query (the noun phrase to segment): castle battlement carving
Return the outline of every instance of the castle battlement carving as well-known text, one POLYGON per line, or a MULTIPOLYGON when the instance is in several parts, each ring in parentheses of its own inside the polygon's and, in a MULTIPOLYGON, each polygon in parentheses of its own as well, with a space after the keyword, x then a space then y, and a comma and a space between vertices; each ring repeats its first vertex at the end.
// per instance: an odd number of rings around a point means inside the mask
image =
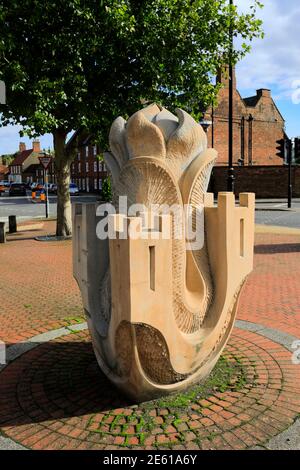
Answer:
POLYGON ((240 290, 253 265, 254 209, 254 194, 242 193, 237 207, 232 193, 220 193, 214 206, 213 195, 206 192, 212 167, 216 159, 216 151, 207 148, 206 137, 201 127, 185 111, 177 110, 177 117, 153 104, 133 115, 126 124, 120 117, 113 123, 110 135, 111 153, 105 156, 113 177, 114 198, 113 205, 75 204, 73 208, 73 255, 74 275, 79 285, 96 356, 100 367, 113 383, 137 400, 148 399, 183 389, 204 379, 215 365, 227 341, 233 326, 240 290), (118 200, 122 195, 127 197, 129 211, 125 214, 118 200))

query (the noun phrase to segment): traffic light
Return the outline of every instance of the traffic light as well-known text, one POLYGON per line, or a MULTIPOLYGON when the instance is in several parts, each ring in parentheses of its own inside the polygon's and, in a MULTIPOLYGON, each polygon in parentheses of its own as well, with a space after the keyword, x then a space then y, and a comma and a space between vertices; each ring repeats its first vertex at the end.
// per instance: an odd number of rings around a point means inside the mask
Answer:
POLYGON ((276 151, 277 149, 276 155, 285 160, 286 152, 286 142, 284 138, 283 138, 276 141, 276 151))
POLYGON ((300 160, 300 138, 295 138, 294 141, 294 159, 297 164, 300 160))

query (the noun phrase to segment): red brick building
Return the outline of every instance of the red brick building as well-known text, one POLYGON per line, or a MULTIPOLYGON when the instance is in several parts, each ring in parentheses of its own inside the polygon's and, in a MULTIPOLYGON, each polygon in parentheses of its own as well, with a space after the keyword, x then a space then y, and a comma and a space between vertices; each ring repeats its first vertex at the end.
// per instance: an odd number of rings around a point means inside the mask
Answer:
MULTIPOLYGON (((44 183, 44 169, 40 163, 39 158, 41 154, 40 140, 34 140, 31 149, 26 149, 26 144, 20 141, 19 147, 19 151, 15 153, 15 158, 9 166, 9 181, 16 182, 20 183, 21 182, 29 184, 35 182, 44 183)), ((54 166, 52 162, 48 170, 48 179, 50 183, 55 183, 54 166)))
MULTIPOLYGON (((236 78, 234 70, 233 85, 234 90, 233 101, 233 157, 234 165, 244 166, 259 165, 283 165, 283 160, 276 155, 276 141, 284 137, 285 133, 285 122, 272 97, 270 90, 264 89, 259 89, 254 97, 242 98, 236 87, 236 78)), ((207 132, 208 136, 208 143, 210 147, 214 147, 218 152, 218 158, 217 165, 227 165, 228 159, 228 119, 229 97, 229 86, 228 71, 224 70, 218 74, 217 80, 223 84, 223 88, 219 91, 218 106, 214 109, 208 109, 204 115, 204 119, 211 122, 207 132)))
POLYGON ((71 166, 71 181, 77 185, 80 191, 93 192, 101 192, 103 182, 107 177, 108 175, 106 166, 102 158, 102 152, 99 146, 94 144, 92 140, 92 136, 89 136, 79 143, 77 155, 71 166))

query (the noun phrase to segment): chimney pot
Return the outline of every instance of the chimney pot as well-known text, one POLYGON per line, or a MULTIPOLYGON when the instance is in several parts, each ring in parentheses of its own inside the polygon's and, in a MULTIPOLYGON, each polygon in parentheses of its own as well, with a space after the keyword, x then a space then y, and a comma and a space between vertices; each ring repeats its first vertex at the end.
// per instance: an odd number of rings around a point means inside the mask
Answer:
POLYGON ((41 151, 40 145, 40 141, 38 140, 34 140, 33 143, 33 152, 38 153, 41 151))
POLYGON ((26 144, 24 142, 20 142, 19 145, 19 152, 22 152, 26 150, 26 144))

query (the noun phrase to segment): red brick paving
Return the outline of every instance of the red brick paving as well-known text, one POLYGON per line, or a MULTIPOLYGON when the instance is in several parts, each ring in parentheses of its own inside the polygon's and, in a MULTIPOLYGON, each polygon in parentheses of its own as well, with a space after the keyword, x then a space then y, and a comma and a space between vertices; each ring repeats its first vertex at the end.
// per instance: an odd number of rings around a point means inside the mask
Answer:
POLYGON ((26 339, 43 332, 69 324, 74 323, 74 318, 83 317, 81 299, 77 285, 72 276, 71 255, 71 241, 59 242, 41 242, 34 240, 36 236, 55 232, 55 222, 45 222, 42 230, 23 232, 8 236, 8 242, 0 247, 1 280, 0 285, 1 310, 0 315, 0 338, 7 343, 13 343, 26 339))
POLYGON ((286 332, 298 337, 300 336, 300 235, 283 235, 267 233, 268 234, 256 234, 254 270, 249 277, 243 291, 239 305, 238 318, 254 322, 286 332))
POLYGON ((287 362, 284 348, 263 337, 251 332, 235 329, 226 349, 226 355, 230 360, 240 360, 253 379, 238 392, 227 391, 208 398, 203 405, 203 400, 199 399, 183 410, 176 410, 176 418, 172 409, 150 408, 154 405, 145 403, 133 408, 130 402, 119 394, 99 370, 91 347, 88 332, 74 333, 43 345, 25 354, 15 361, 1 373, 0 394, 1 403, 5 403, 0 412, 0 426, 7 436, 32 449, 80 448, 84 445, 90 448, 107 448, 112 445, 125 449, 143 445, 155 449, 164 446, 171 448, 180 445, 187 449, 198 448, 245 449, 258 443, 262 444, 286 428, 300 411, 300 367, 287 362), (271 385, 279 379, 282 386, 275 389, 271 385), (205 417, 207 410, 211 411, 210 418, 205 417))
MULTIPOLYGON (((177 409, 175 417, 172 409, 152 407, 146 404, 134 407, 116 391, 98 369, 87 332, 74 333, 43 345, 25 354, 8 366, 0 375, 0 427, 5 434, 25 446, 34 449, 124 449, 142 447, 148 449, 244 449, 263 444, 289 426, 300 413, 300 367, 291 363, 291 354, 285 348, 257 334, 235 328, 225 352, 226 357, 241 362, 247 374, 247 383, 238 391, 219 392, 204 400, 195 401, 183 411, 177 409)), ((1 336, 5 341, 14 342, 75 321, 82 311, 78 288, 71 276, 71 242, 45 243, 34 241, 24 234, 22 242, 16 236, 0 248, 1 270, 1 336)), ((237 318, 261 324, 287 332, 300 338, 300 236, 290 235, 256 234, 255 268, 244 288, 237 318)), ((46 223, 43 233, 53 230, 51 223, 46 223)))

